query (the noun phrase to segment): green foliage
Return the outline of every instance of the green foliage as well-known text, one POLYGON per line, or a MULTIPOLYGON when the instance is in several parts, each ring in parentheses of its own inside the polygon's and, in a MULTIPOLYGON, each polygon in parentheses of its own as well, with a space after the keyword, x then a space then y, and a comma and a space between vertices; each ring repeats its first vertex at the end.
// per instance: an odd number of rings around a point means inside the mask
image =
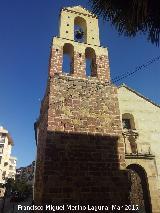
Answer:
POLYGON ((119 33, 124 35, 127 36, 132 37, 136 36, 138 32, 141 32, 147 35, 147 39, 152 43, 159 45, 160 37, 160 1, 158 0, 126 0, 128 1, 122 0, 89 0, 90 3, 92 8, 92 11, 99 16, 102 16, 104 20, 107 20, 111 22, 111 24, 115 26, 119 33))
POLYGON ((6 183, 5 186, 7 191, 12 189, 12 188, 14 184, 14 179, 10 178, 9 178, 6 183))
POLYGON ((8 179, 6 184, 5 186, 7 190, 8 191, 12 191, 12 192, 16 191, 20 193, 20 194, 24 194, 28 196, 32 194, 32 186, 28 184, 24 181, 15 180, 11 179, 8 179))

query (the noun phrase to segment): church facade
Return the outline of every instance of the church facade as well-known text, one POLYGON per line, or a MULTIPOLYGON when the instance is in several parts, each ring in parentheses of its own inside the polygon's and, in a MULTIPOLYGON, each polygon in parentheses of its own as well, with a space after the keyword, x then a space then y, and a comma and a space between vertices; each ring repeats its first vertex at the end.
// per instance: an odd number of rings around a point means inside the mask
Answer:
POLYGON ((143 183, 148 181, 143 170, 139 172, 138 167, 128 166, 133 163, 127 159, 126 150, 126 144, 124 140, 124 132, 122 127, 121 116, 119 105, 117 87, 110 82, 110 74, 107 48, 100 46, 98 20, 96 16, 81 6, 62 8, 60 16, 59 36, 53 38, 49 63, 48 80, 45 95, 42 101, 39 118, 35 124, 35 128, 37 147, 37 155, 35 176, 34 195, 35 202, 38 204, 54 203, 55 204, 111 205, 120 205, 123 211, 124 205, 131 204, 134 206, 138 205, 141 210, 148 212, 159 212, 152 202, 150 188, 144 189, 143 183), (70 61, 69 73, 64 72, 63 62, 65 54, 69 57, 70 61), (134 197, 134 177, 136 177, 141 187, 134 197), (86 71, 86 64, 90 61, 90 72, 89 77, 86 71))
MULTIPOLYGON (((154 103, 153 102, 134 90, 123 84, 118 89, 118 97, 122 123, 124 143, 125 145, 125 160, 127 168, 132 169, 137 172, 141 170, 146 178, 144 187, 142 186, 143 189, 139 186, 137 191, 136 186, 133 192, 135 194, 140 194, 140 191, 144 190, 149 190, 152 205, 156 213, 156 208, 159 212, 160 206, 158 200, 160 200, 160 140, 159 142, 160 134, 160 106, 154 103)), ((139 184, 139 180, 137 180, 137 184, 139 184)), ((134 175, 138 178, 135 173, 134 175)), ((132 174, 132 179, 134 178, 132 174)))

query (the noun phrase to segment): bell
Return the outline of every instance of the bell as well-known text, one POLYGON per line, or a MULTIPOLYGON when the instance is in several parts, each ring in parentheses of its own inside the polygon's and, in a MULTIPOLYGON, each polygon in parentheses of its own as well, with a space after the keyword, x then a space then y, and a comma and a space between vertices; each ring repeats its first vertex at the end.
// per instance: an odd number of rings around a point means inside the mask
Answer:
POLYGON ((84 32, 80 30, 76 30, 75 33, 76 31, 75 35, 76 39, 80 40, 81 39, 83 38, 84 34, 84 32))

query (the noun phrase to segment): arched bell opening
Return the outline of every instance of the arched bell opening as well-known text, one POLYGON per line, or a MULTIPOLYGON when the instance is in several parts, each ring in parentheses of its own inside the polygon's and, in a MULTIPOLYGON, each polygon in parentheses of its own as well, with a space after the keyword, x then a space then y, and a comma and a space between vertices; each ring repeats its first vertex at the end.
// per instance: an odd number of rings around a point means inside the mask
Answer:
POLYGON ((65 73, 72 74, 74 71, 74 65, 73 67, 74 63, 74 48, 72 44, 68 43, 66 43, 65 45, 64 43, 63 50, 63 60, 62 71, 65 73))
POLYGON ((87 47, 85 51, 86 65, 86 76, 97 77, 97 70, 96 57, 95 50, 93 48, 87 47))
POLYGON ((75 41, 87 43, 87 27, 86 20, 84 18, 77 16, 74 20, 74 39, 75 41))
POLYGON ((148 213, 152 213, 152 209, 151 202, 150 194, 148 181, 147 174, 144 168, 141 166, 137 164, 131 164, 127 166, 127 168, 129 173, 131 185, 130 194, 130 200, 132 205, 138 205, 139 211, 139 212, 148 213))

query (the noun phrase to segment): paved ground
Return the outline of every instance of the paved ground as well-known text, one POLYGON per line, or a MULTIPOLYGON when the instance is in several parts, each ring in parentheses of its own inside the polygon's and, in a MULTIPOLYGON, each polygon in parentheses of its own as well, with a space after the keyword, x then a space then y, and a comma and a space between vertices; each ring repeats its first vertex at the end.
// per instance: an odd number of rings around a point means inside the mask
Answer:
MULTIPOLYGON (((32 211, 28 211, 18 210, 18 204, 23 205, 21 206, 26 206, 31 204, 32 200, 33 199, 28 199, 27 201, 19 203, 14 204, 10 202, 10 198, 7 198, 5 202, 5 207, 3 213, 25 213, 23 212, 27 213, 32 211)), ((0 199, 0 213, 2 213, 2 210, 1 210, 3 206, 3 201, 4 200, 0 199)))

